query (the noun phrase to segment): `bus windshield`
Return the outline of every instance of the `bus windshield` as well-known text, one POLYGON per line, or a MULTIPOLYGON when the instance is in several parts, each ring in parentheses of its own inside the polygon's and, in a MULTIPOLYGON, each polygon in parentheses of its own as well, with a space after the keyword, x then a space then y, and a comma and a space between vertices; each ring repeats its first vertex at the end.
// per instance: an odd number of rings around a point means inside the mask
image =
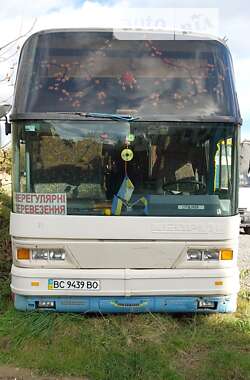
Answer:
MULTIPOLYGON (((236 174, 235 128, 228 124, 152 122, 136 121, 130 123, 126 121, 92 120, 88 121, 31 120, 16 122, 14 126, 14 192, 18 194, 30 194, 27 202, 32 205, 32 194, 63 194, 68 203, 65 213, 74 215, 155 216, 221 216, 232 215, 236 213, 235 195, 234 191, 236 174)), ((16 212, 32 213, 33 207, 22 208, 14 204, 16 212)), ((34 213, 44 213, 38 210, 34 213)))
POLYGON ((25 45, 22 52, 16 88, 16 94, 13 113, 17 114, 51 112, 72 112, 77 111, 88 112, 129 113, 154 120, 156 115, 165 121, 167 116, 179 119, 187 118, 192 120, 196 117, 228 117, 234 114, 234 94, 231 62, 229 53, 226 47, 217 41, 189 40, 155 40, 151 41, 141 40, 119 40, 114 37, 112 32, 62 32, 45 32, 32 36, 25 45))

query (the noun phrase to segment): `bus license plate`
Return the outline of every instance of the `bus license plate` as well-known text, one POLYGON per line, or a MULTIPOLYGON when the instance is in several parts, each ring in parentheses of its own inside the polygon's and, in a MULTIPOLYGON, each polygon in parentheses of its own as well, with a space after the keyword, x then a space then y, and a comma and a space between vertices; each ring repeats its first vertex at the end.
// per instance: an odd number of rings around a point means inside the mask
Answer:
POLYGON ((100 290, 100 281, 98 280, 90 280, 86 279, 86 280, 65 279, 49 279, 48 282, 48 290, 80 290, 87 291, 96 290, 94 291, 100 290))

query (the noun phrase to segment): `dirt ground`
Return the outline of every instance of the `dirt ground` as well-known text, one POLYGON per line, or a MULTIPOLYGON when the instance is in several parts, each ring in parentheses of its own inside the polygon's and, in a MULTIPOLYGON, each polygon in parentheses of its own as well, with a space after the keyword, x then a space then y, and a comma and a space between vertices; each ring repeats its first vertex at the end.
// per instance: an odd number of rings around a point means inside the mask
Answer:
POLYGON ((90 380, 85 377, 60 377, 38 376, 34 374, 31 370, 24 369, 5 366, 0 366, 0 380, 90 380))

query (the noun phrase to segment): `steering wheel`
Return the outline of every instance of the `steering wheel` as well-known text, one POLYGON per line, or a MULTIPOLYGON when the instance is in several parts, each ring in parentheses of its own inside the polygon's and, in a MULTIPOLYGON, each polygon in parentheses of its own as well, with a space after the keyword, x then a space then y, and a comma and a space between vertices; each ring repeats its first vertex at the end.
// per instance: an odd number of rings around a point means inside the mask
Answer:
MULTIPOLYGON (((176 185, 181 184, 187 184, 198 185, 199 187, 199 191, 202 190, 206 190, 206 185, 202 182, 196 180, 186 179, 182 180, 178 180, 170 182, 168 182, 164 183, 162 187, 164 191, 168 191, 169 192, 172 194, 177 194, 174 192, 178 192, 177 195, 182 193, 184 192, 177 189, 175 190, 171 189, 168 189, 168 186, 176 185)), ((195 193, 195 190, 194 192, 191 193, 195 193)))

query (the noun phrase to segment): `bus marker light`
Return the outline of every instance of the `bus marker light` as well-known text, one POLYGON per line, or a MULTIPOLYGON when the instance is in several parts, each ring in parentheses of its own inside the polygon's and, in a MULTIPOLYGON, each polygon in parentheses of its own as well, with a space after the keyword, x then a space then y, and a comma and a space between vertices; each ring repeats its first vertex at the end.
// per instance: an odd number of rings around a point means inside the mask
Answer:
POLYGON ((38 281, 32 281, 31 284, 31 286, 40 286, 40 282, 38 281))
POLYGON ((218 286, 222 286, 223 285, 223 281, 215 281, 215 285, 218 286))
POLYGON ((18 248, 17 251, 17 259, 20 260, 29 260, 30 258, 30 250, 26 248, 18 248))
POLYGON ((233 258, 233 250, 229 249, 222 249, 221 252, 221 260, 232 260, 233 258))

